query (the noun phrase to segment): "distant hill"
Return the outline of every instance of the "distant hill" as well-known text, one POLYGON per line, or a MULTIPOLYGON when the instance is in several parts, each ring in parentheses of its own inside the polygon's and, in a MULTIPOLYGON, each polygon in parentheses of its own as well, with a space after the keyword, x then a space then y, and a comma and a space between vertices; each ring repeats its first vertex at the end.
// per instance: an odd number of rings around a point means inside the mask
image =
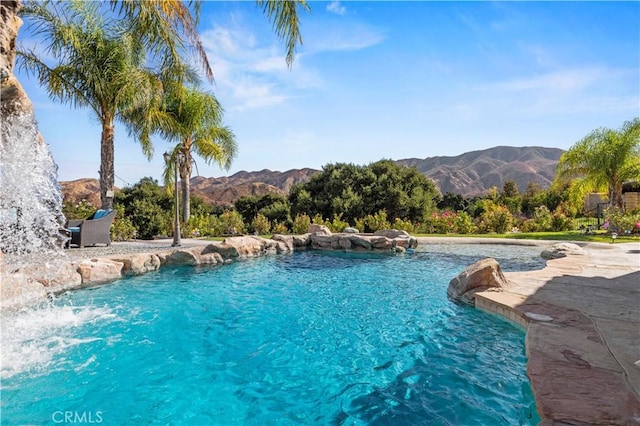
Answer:
POLYGON ((71 181, 63 181, 59 182, 61 186, 63 197, 65 202, 72 202, 73 204, 77 204, 83 200, 85 200, 90 204, 97 208, 101 205, 100 198, 100 187, 98 179, 86 178, 71 181))
MULTIPOLYGON (((481 195, 494 185, 501 189, 505 181, 513 179, 522 193, 530 182, 534 181, 544 188, 549 186, 554 177, 559 158, 564 151, 556 148, 532 147, 515 147, 499 146, 493 148, 465 153, 458 156, 403 159, 395 162, 402 165, 416 168, 434 181, 442 193, 451 192, 468 196, 481 195)), ((307 181, 320 170, 305 168, 282 172, 267 170, 252 172, 241 171, 229 177, 207 178, 199 176, 191 178, 192 193, 210 203, 229 205, 242 196, 258 196, 273 192, 286 195, 294 184, 307 181)), ((99 207, 99 187, 97 179, 81 179, 76 181, 62 182, 64 200, 77 202, 84 198, 99 207)))
POLYGON ((543 189, 549 186, 555 175, 558 162, 563 150, 555 148, 533 147, 517 147, 500 146, 492 148, 465 153, 458 156, 446 157, 432 157, 424 159, 411 159, 397 160, 398 164, 415 167, 435 182, 442 193, 451 192, 466 196, 481 195, 494 185, 501 189, 505 181, 512 180, 516 183, 520 191, 524 192, 529 182, 536 181, 543 189))

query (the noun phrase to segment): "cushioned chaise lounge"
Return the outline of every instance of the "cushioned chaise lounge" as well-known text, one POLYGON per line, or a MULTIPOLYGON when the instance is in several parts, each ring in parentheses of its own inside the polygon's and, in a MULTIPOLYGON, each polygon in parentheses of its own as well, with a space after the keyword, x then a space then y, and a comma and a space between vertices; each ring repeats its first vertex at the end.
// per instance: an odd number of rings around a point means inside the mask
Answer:
POLYGON ((69 244, 76 245, 82 248, 86 246, 94 246, 97 244, 105 244, 109 247, 111 243, 110 236, 110 226, 114 219, 116 212, 113 210, 97 210, 93 215, 86 219, 78 220, 69 220, 65 227, 71 234, 71 239, 69 244))

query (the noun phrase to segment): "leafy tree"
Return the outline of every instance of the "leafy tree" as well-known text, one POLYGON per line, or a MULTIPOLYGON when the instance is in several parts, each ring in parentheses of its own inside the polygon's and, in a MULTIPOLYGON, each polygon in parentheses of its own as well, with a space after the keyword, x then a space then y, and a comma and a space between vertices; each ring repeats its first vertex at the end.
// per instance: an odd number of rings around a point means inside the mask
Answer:
POLYGON ((566 152, 562 154, 558 166, 556 179, 562 181, 572 180, 571 192, 573 197, 583 200, 587 192, 607 190, 610 207, 623 208, 622 191, 622 185, 625 181, 634 180, 640 180, 640 119, 636 118, 624 123, 619 130, 600 128, 594 130, 575 144, 566 152))
POLYGON ((130 188, 125 188, 116 193, 115 204, 124 206, 124 215, 130 219, 132 224, 136 227, 138 237, 144 239, 152 239, 155 235, 168 234, 171 228, 171 222, 172 200, 156 180, 146 176, 130 188))
POLYGON ((181 91, 169 93, 165 99, 163 111, 157 114, 158 119, 148 125, 152 128, 156 128, 167 139, 180 142, 171 151, 171 160, 166 163, 163 176, 166 188, 173 188, 176 163, 176 159, 181 159, 178 163, 182 196, 182 221, 188 222, 190 214, 190 180, 194 160, 192 154, 196 154, 209 164, 213 161, 221 167, 228 169, 237 151, 235 136, 231 130, 222 124, 222 114, 223 110, 219 102, 212 94, 199 91, 193 88, 187 88, 181 91))
POLYGON ((258 215, 263 215, 268 218, 271 222, 276 223, 283 223, 288 225, 290 221, 291 223, 289 210, 290 212, 288 201, 279 201, 264 207, 259 210, 258 215))
POLYGON ((515 181, 511 180, 508 180, 503 184, 503 188, 498 198, 500 203, 508 207, 510 211, 514 214, 519 213, 521 209, 522 199, 515 181))
MULTIPOLYGON (((286 214, 283 218, 276 215, 272 218, 268 218, 271 220, 278 219, 276 220, 285 219, 289 216, 288 198, 282 195, 270 193, 260 196, 244 196, 239 198, 234 204, 235 209, 240 213, 245 223, 249 223, 264 209, 268 210, 271 206, 278 205, 286 205, 286 214)), ((274 212, 279 208, 273 208, 274 212)))
POLYGON ((447 192, 442 196, 442 198, 437 204, 437 208, 441 210, 445 210, 458 211, 467 210, 470 205, 470 201, 462 195, 457 193, 447 192))
POLYGON ((510 198, 514 197, 518 197, 520 194, 516 183, 512 180, 508 180, 504 182, 503 187, 501 194, 502 197, 510 198))
POLYGON ((521 205, 522 213, 528 217, 532 217, 534 213, 536 208, 540 206, 545 204, 545 192, 538 182, 534 181, 529 182, 525 191, 522 196, 522 200, 521 205))
POLYGON ((397 218, 420 222, 426 213, 434 208, 435 200, 439 194, 433 182, 413 168, 402 167, 388 160, 383 160, 366 166, 358 166, 351 164, 330 164, 323 167, 323 171, 313 176, 307 183, 293 187, 289 196, 292 216, 304 213, 312 216, 319 215, 325 218, 331 218, 335 215, 342 215, 342 220, 353 224, 358 219, 384 210, 391 221, 397 218))

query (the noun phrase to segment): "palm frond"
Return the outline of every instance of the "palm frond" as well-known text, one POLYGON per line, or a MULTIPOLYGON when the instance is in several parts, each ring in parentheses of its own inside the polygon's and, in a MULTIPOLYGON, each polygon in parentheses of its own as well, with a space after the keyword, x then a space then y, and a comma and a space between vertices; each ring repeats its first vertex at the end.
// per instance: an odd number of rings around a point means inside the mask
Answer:
POLYGON ((286 62, 289 67, 292 65, 296 46, 303 43, 302 37, 300 31, 300 25, 298 11, 299 7, 307 11, 310 10, 305 0, 257 0, 257 4, 262 7, 264 12, 272 23, 273 30, 279 39, 285 42, 287 51, 286 58, 286 62))

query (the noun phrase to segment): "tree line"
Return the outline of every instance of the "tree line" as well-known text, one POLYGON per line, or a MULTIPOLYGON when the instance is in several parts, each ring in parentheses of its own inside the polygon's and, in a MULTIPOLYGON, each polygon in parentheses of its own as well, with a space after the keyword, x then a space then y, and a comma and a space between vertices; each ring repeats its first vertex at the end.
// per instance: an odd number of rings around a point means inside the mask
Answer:
MULTIPOLYGON (((271 194, 239 198, 232 207, 209 205, 193 195, 190 200, 191 216, 182 226, 184 236, 214 236, 253 233, 263 235, 271 233, 306 233, 311 223, 326 225, 334 232, 341 232, 347 227, 354 227, 363 233, 392 228, 425 234, 450 234, 524 232, 573 230, 586 223, 575 220, 584 215, 583 200, 574 194, 583 187, 576 184, 576 178, 568 179, 561 173, 549 188, 542 188, 537 182, 530 182, 522 194, 514 181, 506 181, 501 188, 494 187, 480 196, 468 197, 449 192, 441 195, 433 182, 415 169, 398 165, 387 159, 363 166, 343 163, 329 164, 307 182, 294 185, 288 195, 271 194)), ((170 235, 172 231, 173 203, 167 191, 151 178, 144 178, 138 183, 117 193, 114 205, 119 213, 114 225, 114 238, 152 238, 157 235, 170 235)), ((624 229, 634 230, 640 219, 640 210, 623 212, 613 202, 607 213, 624 229)), ((87 205, 73 206, 65 204, 65 214, 80 216, 91 212, 81 210, 87 205)), ((561 158, 559 168, 567 167, 561 158)))

